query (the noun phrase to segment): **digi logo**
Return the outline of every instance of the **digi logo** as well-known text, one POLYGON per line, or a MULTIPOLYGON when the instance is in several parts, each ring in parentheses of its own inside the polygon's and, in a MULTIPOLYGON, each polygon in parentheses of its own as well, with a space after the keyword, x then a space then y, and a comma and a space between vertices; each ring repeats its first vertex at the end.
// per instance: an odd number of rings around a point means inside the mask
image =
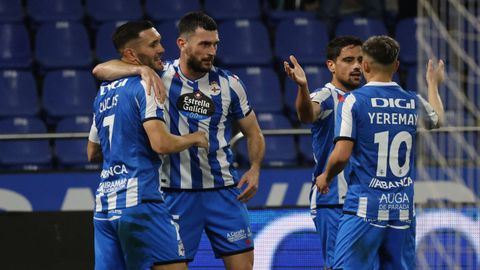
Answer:
POLYGON ((381 98, 371 98, 371 101, 372 107, 382 108, 386 108, 388 107, 392 108, 409 109, 414 109, 416 108, 414 99, 406 100, 407 99, 381 98))

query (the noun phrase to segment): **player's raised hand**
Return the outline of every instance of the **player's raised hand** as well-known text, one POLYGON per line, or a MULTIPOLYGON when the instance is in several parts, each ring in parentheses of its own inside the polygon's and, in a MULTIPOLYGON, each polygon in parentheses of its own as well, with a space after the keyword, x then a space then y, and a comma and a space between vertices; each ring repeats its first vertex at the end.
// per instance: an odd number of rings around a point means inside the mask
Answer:
POLYGON ((140 70, 140 74, 142 78, 146 85, 147 93, 149 95, 151 95, 153 89, 153 93, 159 102, 163 104, 166 99, 166 89, 160 77, 155 70, 147 66, 143 66, 140 70))
POLYGON ((324 174, 322 174, 316 177, 316 184, 318 192, 319 192, 322 194, 327 194, 329 191, 329 186, 327 182, 326 175, 324 174))
POLYGON ((197 131, 193 133, 194 137, 195 135, 197 140, 197 143, 195 143, 195 146, 202 148, 208 148, 209 144, 208 139, 205 132, 203 131, 197 131))
POLYGON ((427 83, 431 84, 438 85, 444 81, 445 75, 445 69, 443 60, 439 59, 438 63, 434 64, 433 60, 431 58, 428 62, 427 67, 426 77, 427 83))
POLYGON ((248 184, 244 191, 237 197, 238 200, 243 202, 245 203, 249 201, 256 193, 258 189, 259 175, 259 170, 254 168, 250 168, 247 172, 244 173, 237 186, 239 188, 240 188, 246 183, 248 184))
POLYGON ((307 79, 305 73, 303 69, 298 62, 296 58, 292 55, 290 55, 289 59, 293 65, 293 69, 287 61, 284 61, 284 69, 288 77, 291 79, 300 86, 306 86, 307 84, 307 79))

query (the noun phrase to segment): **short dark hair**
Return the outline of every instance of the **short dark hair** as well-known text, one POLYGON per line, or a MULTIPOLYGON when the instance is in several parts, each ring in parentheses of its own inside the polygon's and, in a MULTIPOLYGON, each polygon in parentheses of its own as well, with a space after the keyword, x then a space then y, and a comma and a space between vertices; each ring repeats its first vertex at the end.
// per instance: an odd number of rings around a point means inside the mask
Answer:
POLYGON ((197 28, 202 28, 208 31, 213 31, 217 30, 217 25, 214 19, 202 12, 190 12, 181 18, 178 26, 180 35, 194 33, 197 28))
POLYGON ((381 36, 374 36, 370 37, 367 41, 365 41, 362 47, 363 53, 367 55, 377 62, 383 65, 388 65, 394 63, 398 58, 400 47, 397 41, 392 38, 388 36, 383 35, 381 36))
POLYGON ((340 54, 342 49, 347 46, 359 46, 361 47, 363 43, 362 40, 356 37, 352 36, 341 36, 333 39, 328 43, 327 50, 327 60, 330 60, 335 61, 336 59, 340 54))
POLYGON ((155 27, 150 21, 144 20, 142 21, 130 21, 118 27, 115 31, 112 36, 112 40, 115 47, 118 52, 130 41, 139 38, 139 33, 143 31, 155 27))

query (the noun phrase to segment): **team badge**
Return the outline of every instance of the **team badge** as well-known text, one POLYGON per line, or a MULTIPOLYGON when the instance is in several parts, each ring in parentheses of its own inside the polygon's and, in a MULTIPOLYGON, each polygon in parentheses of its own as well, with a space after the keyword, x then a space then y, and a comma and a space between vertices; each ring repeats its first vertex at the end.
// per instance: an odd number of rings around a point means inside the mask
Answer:
POLYGON ((221 88, 220 88, 218 83, 215 81, 211 81, 210 83, 211 91, 211 95, 216 95, 220 94, 221 90, 221 88))

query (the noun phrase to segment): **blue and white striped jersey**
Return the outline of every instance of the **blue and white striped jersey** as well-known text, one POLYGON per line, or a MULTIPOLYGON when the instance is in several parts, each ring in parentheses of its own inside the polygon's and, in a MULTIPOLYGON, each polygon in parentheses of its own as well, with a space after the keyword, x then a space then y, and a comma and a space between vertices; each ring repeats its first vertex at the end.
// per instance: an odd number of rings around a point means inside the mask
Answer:
POLYGON ((112 82, 102 83, 93 105, 94 113, 94 119, 90 133, 89 140, 100 144, 104 158, 102 171, 100 175, 101 182, 96 192, 95 211, 98 212, 135 206, 143 200, 163 200, 160 189, 159 169, 162 163, 158 154, 152 150, 149 140, 143 126, 143 122, 154 119, 163 120, 163 111, 153 96, 147 96, 141 77, 126 77, 112 82))
POLYGON ((438 117, 429 104, 414 92, 404 90, 394 82, 387 83, 371 82, 347 95, 344 102, 340 103, 337 115, 337 122, 335 128, 336 141, 343 139, 353 140, 355 144, 349 163, 351 169, 346 177, 349 186, 344 205, 344 211, 355 213, 360 217, 381 221, 398 220, 407 221, 412 219, 414 215, 413 197, 414 193, 413 185, 416 177, 415 170, 415 151, 417 124, 421 120, 426 122, 430 126, 438 126, 438 117))
POLYGON ((343 100, 345 93, 337 88, 331 83, 327 83, 325 87, 311 93, 310 97, 313 102, 319 103, 321 110, 319 117, 313 124, 311 129, 312 135, 312 145, 314 157, 316 163, 314 169, 312 181, 313 183, 311 197, 316 199, 311 199, 311 209, 315 209, 317 205, 334 205, 343 204, 345 194, 347 187, 343 170, 338 176, 334 178, 329 187, 331 192, 324 194, 318 193, 315 183, 315 178, 323 172, 327 163, 329 155, 334 148, 333 139, 334 141, 335 120, 338 103, 343 100))
POLYGON ((168 102, 164 106, 165 112, 165 121, 172 134, 183 135, 200 130, 205 131, 209 139, 209 150, 196 147, 192 147, 179 153, 171 154, 165 157, 161 175, 162 187, 178 189, 210 189, 236 185, 239 179, 233 164, 234 163, 232 151, 229 144, 231 138, 233 119, 241 119, 247 116, 251 111, 246 95, 244 86, 238 77, 227 71, 214 67, 200 79, 192 81, 185 77, 180 70, 178 59, 172 63, 166 64, 162 75, 162 79, 167 89, 168 102))

